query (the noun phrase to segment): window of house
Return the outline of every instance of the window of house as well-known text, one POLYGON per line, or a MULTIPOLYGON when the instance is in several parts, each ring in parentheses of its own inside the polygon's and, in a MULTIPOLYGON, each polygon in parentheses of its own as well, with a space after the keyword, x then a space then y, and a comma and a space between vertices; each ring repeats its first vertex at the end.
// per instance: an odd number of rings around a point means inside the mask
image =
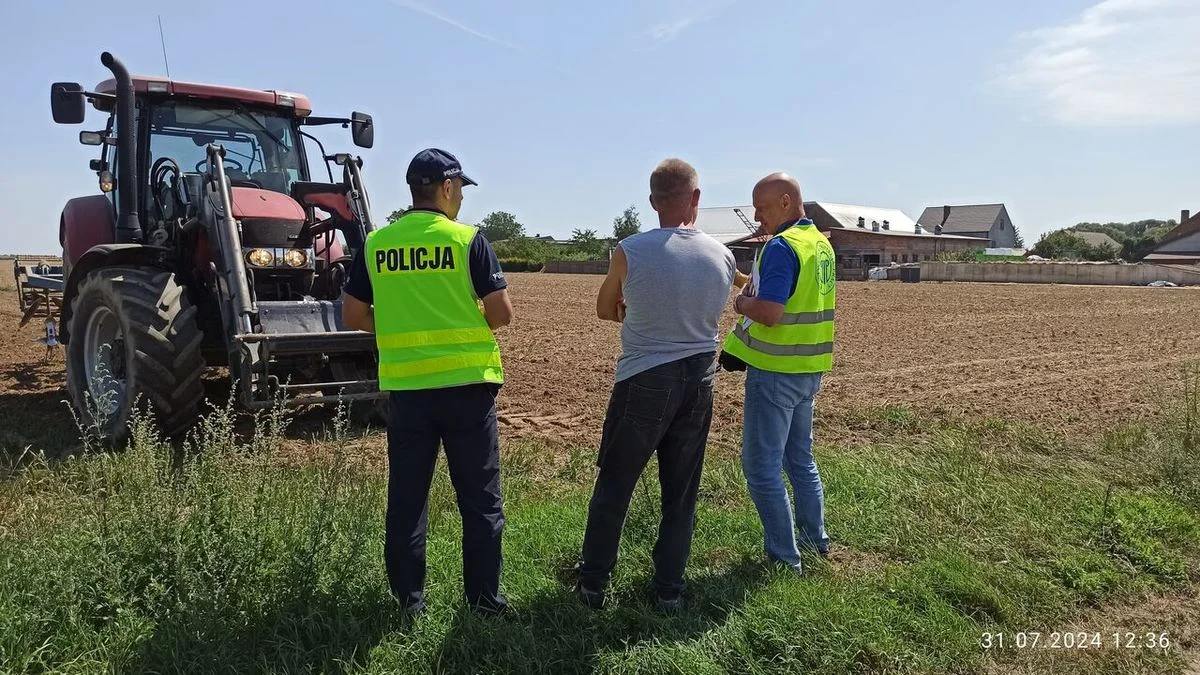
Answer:
POLYGON ((891 254, 891 262, 895 263, 898 262, 898 255, 896 254, 891 254))

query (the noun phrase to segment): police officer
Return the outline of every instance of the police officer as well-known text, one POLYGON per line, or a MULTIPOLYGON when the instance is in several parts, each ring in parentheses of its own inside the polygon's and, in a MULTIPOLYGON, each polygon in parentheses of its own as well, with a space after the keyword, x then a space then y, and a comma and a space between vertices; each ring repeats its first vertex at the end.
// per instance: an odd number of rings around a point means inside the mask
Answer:
POLYGON ((505 523, 501 499, 496 397, 504 380, 500 351, 492 330, 506 325, 513 319, 506 280, 490 244, 475 227, 455 222, 461 205, 463 185, 475 185, 452 154, 434 147, 420 152, 411 161, 407 173, 413 206, 396 220, 371 233, 354 260, 344 288, 342 317, 346 327, 375 333, 379 354, 379 388, 390 393, 388 424, 389 479, 384 561, 391 590, 406 610, 420 614, 424 609, 428 496, 439 446, 443 445, 462 520, 464 591, 471 609, 485 615, 504 613, 508 605, 499 588, 502 564, 501 538, 505 523))
POLYGON ((726 340, 722 360, 730 369, 746 368, 742 462, 749 492, 763 524, 766 553, 771 559, 801 572, 800 547, 828 556, 829 543, 824 524, 823 484, 812 453, 814 400, 822 384, 823 374, 832 369, 836 286, 834 252, 827 239, 806 216, 797 180, 778 172, 762 179, 752 192, 756 219, 771 238, 761 251, 755 280, 735 299, 734 308, 742 316, 726 340), (795 507, 791 504, 782 476, 785 472, 795 493, 795 507))

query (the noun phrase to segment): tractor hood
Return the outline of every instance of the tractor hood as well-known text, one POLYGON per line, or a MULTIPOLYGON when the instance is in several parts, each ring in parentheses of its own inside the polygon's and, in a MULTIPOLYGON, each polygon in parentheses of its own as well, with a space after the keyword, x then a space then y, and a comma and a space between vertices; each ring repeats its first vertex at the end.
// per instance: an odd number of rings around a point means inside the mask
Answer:
POLYGON ((296 221, 305 221, 305 213, 299 204, 288 195, 268 190, 245 187, 232 187, 232 216, 238 220, 255 219, 262 219, 296 221))
POLYGON ((241 237, 243 246, 252 247, 286 248, 296 246, 305 225, 306 215, 300 205, 288 195, 267 190, 245 187, 232 187, 232 216, 241 223, 241 237))

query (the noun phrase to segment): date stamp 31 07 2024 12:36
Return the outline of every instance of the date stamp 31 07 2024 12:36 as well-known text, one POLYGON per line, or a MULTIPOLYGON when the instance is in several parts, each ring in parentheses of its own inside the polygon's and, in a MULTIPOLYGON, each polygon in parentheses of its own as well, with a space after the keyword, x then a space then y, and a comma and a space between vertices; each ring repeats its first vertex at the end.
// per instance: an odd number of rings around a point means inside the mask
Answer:
POLYGON ((1162 632, 1123 632, 1077 631, 1057 632, 1020 631, 1016 632, 986 632, 981 634, 980 645, 984 650, 1026 649, 1137 649, 1167 650, 1173 647, 1169 634, 1162 632))

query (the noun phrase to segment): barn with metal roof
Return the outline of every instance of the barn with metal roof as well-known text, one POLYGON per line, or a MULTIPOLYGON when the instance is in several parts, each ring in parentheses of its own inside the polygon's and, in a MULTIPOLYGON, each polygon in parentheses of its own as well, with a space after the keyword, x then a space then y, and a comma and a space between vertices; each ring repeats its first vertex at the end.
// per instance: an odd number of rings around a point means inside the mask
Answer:
MULTIPOLYGON (((827 235, 836 253, 839 279, 865 279, 869 268, 874 266, 935 260, 943 252, 982 249, 988 244, 985 240, 928 230, 898 209, 813 201, 804 204, 807 217, 812 219, 819 230, 827 235)), ((758 224, 753 221, 754 211, 752 206, 701 208, 695 226, 731 248, 742 271, 748 271, 756 252, 769 237, 757 234, 758 224)))

